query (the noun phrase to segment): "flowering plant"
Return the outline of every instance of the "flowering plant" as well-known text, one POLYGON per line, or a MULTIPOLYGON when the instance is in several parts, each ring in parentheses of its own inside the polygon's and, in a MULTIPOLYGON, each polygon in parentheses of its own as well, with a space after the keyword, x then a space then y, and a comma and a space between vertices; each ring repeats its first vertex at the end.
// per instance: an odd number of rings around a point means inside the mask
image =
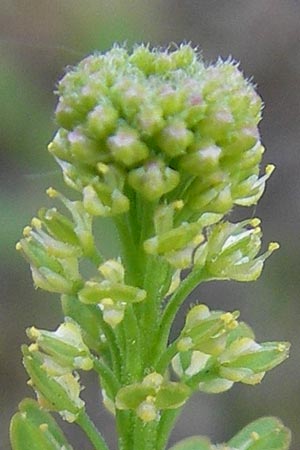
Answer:
MULTIPOLYGON (((213 65, 205 65, 191 45, 183 45, 173 50, 157 50, 141 45, 129 53, 125 48, 115 47, 105 54, 93 54, 67 72, 57 86, 59 99, 56 111, 58 130, 48 149, 62 169, 64 182, 77 193, 73 201, 51 187, 47 191, 48 196, 63 207, 41 208, 17 246, 29 262, 35 287, 60 294, 64 320, 55 332, 29 327, 27 334, 32 343, 22 348, 24 365, 37 398, 23 400, 11 423, 11 441, 13 450, 70 450, 70 445, 49 412, 58 412, 64 420, 81 426, 96 450, 107 450, 108 446, 88 415, 85 403, 81 398, 80 371, 95 371, 99 378, 104 406, 115 416, 120 450, 163 450, 182 407, 196 391, 215 394, 227 391, 237 382, 253 385, 260 382, 268 371, 287 358, 290 344, 284 342, 257 342, 251 327, 239 319, 239 312, 214 311, 200 302, 189 309, 183 327, 174 340, 170 340, 170 330, 183 302, 200 283, 215 280, 253 281, 260 276, 266 259, 279 245, 271 242, 266 251, 260 254, 262 234, 259 219, 255 218, 236 223, 229 222, 229 214, 235 205, 250 206, 257 203, 274 168, 268 164, 260 177, 260 164, 264 150, 257 127, 261 117, 262 102, 250 82, 245 80, 234 61, 220 61, 213 65), (97 228, 101 220, 110 225, 112 236, 117 236, 118 254, 105 254, 97 228)), ((277 418, 267 417, 253 422, 224 445, 214 446, 207 438, 195 437, 179 442, 171 450, 287 450, 291 435, 277 418)))

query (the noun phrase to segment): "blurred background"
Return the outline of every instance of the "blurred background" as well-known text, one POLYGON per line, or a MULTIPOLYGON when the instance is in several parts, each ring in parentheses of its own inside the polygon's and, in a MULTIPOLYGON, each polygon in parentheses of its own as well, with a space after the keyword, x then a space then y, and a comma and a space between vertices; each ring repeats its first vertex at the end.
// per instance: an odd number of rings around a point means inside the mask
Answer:
MULTIPOLYGON (((291 357, 287 362, 269 374, 258 387, 238 386, 220 396, 198 395, 186 407, 172 436, 172 441, 193 434, 208 434, 214 443, 225 441, 243 426, 262 415, 278 415, 293 432, 292 450, 300 449, 300 152, 300 2, 296 0, 226 0, 147 0, 0 0, 1 15, 0 22, 0 102, 1 106, 0 137, 0 282, 1 286, 0 317, 1 334, 0 345, 1 450, 8 449, 8 422, 22 397, 31 393, 26 384, 26 375, 21 363, 20 345, 26 340, 25 328, 33 324, 41 328, 55 328, 61 318, 58 297, 33 290, 28 266, 15 251, 15 244, 25 226, 39 207, 46 204, 45 190, 50 184, 60 187, 60 175, 46 148, 54 131, 53 112, 56 100, 53 91, 66 66, 77 63, 83 56, 95 50, 106 50, 115 42, 124 43, 145 42, 164 46, 170 42, 190 41, 202 49, 204 59, 214 61, 219 55, 226 58, 230 55, 240 62, 245 75, 253 78, 266 105, 260 131, 267 150, 263 163, 274 162, 277 168, 256 211, 250 210, 242 213, 250 216, 254 213, 262 219, 266 245, 271 240, 279 241, 282 247, 267 263, 262 277, 257 283, 243 284, 230 282, 204 285, 192 296, 215 308, 240 309, 242 318, 254 326, 258 340, 289 340, 292 344, 291 357)), ((100 404, 94 404, 93 415, 113 449, 115 445, 113 421, 101 408, 100 404)), ((70 427, 78 448, 85 450, 90 448, 77 429, 70 427)), ((94 398, 93 391, 96 381, 85 380, 86 388, 84 396, 94 398)))

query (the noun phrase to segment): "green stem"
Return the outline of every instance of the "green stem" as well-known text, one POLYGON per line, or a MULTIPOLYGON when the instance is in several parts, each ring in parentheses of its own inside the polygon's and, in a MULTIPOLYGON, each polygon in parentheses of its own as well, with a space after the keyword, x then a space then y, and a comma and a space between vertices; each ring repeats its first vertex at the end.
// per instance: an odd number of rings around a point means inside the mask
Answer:
POLYGON ((95 448, 95 450, 109 450, 109 449, 104 439, 93 423, 90 418, 87 414, 85 410, 82 410, 79 414, 75 422, 79 425, 95 448))
POLYGON ((141 274, 142 265, 139 260, 139 253, 132 235, 131 229, 128 223, 129 220, 128 215, 122 215, 121 217, 117 216, 114 217, 114 221, 116 225, 121 245, 123 262, 126 269, 125 273, 126 283, 136 286, 142 286, 142 272, 141 274))
POLYGON ((133 382, 139 380, 142 371, 141 350, 141 345, 140 330, 134 310, 132 305, 127 305, 124 320, 124 330, 126 342, 126 364, 127 382, 133 382))
POLYGON ((166 410, 163 412, 160 421, 159 427, 157 431, 157 438, 155 450, 165 450, 170 434, 174 426, 174 424, 176 420, 182 409, 183 408, 177 408, 179 409, 166 410))
POLYGON ((120 350, 118 346, 114 332, 112 329, 103 319, 102 313, 101 312, 100 325, 102 330, 106 338, 107 342, 110 352, 113 366, 113 370, 117 377, 120 379, 121 375, 121 365, 120 350))
POLYGON ((135 418, 134 435, 134 445, 132 450, 156 450, 155 444, 157 435, 157 428, 158 424, 156 420, 148 423, 145 423, 137 417, 135 418))
POLYGON ((105 386, 109 388, 109 394, 115 398, 116 394, 120 387, 120 385, 113 371, 100 359, 96 357, 93 358, 94 368, 98 374, 104 382, 105 386))
POLYGON ((172 359, 178 351, 177 348, 177 344, 178 340, 177 339, 171 343, 167 348, 167 349, 162 355, 155 366, 155 370, 159 373, 164 374, 168 367, 172 359))
POLYGON ((155 344, 157 347, 154 352, 155 355, 160 355, 165 348, 166 348, 171 328, 171 327, 180 307, 185 300, 192 291, 198 286, 201 281, 208 280, 207 273, 203 270, 193 270, 183 281, 173 294, 170 299, 165 309, 161 320, 160 327, 158 334, 155 340, 155 344))
POLYGON ((149 347, 149 342, 151 342, 153 335, 157 332, 157 328, 159 324, 159 314, 161 306, 160 304, 162 300, 161 296, 162 286, 166 278, 166 273, 169 267, 161 261, 161 259, 155 256, 149 255, 147 261, 145 270, 144 283, 143 287, 147 293, 147 297, 141 305, 141 311, 142 329, 145 341, 145 348, 149 347))
POLYGON ((133 417, 133 413, 129 411, 116 410, 116 422, 118 434, 118 446, 119 450, 133 450, 133 436, 134 432, 133 417))

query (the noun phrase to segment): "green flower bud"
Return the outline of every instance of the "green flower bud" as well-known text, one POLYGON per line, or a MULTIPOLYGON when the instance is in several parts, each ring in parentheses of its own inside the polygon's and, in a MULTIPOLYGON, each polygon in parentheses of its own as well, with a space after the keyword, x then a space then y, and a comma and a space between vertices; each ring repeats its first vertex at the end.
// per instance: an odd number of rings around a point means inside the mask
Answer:
POLYGON ((87 132, 92 138, 97 139, 104 139, 113 132, 117 125, 118 113, 112 105, 108 103, 104 103, 97 106, 88 114, 86 128, 87 126, 87 132))
POLYGON ((158 106, 149 104, 150 105, 141 106, 141 110, 138 113, 136 117, 136 126, 140 132, 142 136, 147 138, 152 136, 159 132, 164 126, 165 122, 163 118, 163 113, 162 109, 158 106))
POLYGON ((186 171, 196 176, 206 175, 206 174, 218 169, 219 163, 219 159, 222 153, 221 148, 213 144, 198 148, 197 148, 192 152, 184 156, 180 160, 180 166, 186 171))
POLYGON ((177 114, 181 112, 184 106, 185 100, 185 92, 181 89, 177 89, 172 86, 168 83, 165 84, 160 86, 160 85, 156 86, 156 93, 158 97, 157 99, 157 103, 159 107, 162 111, 164 118, 168 118, 177 114))
POLYGON ((117 189, 111 190, 104 184, 97 183, 95 187, 90 185, 85 187, 83 190, 83 203, 85 208, 89 214, 99 216, 105 217, 123 213, 129 210, 129 203, 128 198, 124 195, 117 189))
POLYGON ((187 129, 184 122, 174 121, 172 124, 172 122, 163 129, 158 136, 158 144, 162 150, 165 153, 172 158, 184 154, 188 146, 192 143, 193 139, 193 133, 187 129))
POLYGON ((146 159, 149 153, 147 146, 139 140, 138 134, 135 130, 128 127, 123 126, 118 129, 116 134, 108 138, 107 144, 110 150, 115 161, 127 167, 131 167, 136 164, 146 159))
POLYGON ((178 185, 180 178, 178 172, 164 165, 162 161, 150 161, 144 166, 130 171, 128 177, 128 182, 133 189, 142 194, 147 200, 152 201, 158 200, 161 197, 168 192, 172 190, 178 185))
POLYGON ((10 437, 12 448, 14 450, 38 450, 42 449, 47 450, 72 450, 72 447, 68 443, 63 433, 55 421, 50 414, 40 408, 37 402, 32 399, 24 399, 19 406, 19 411, 13 416, 10 427, 10 437))
POLYGON ((144 248, 147 253, 150 254, 158 255, 170 252, 176 250, 180 250, 186 246, 191 243, 198 245, 201 241, 203 237, 199 234, 200 226, 196 223, 183 223, 182 225, 167 232, 154 237, 149 239, 144 242, 144 248))
POLYGON ((59 364, 64 367, 69 367, 71 371, 75 369, 90 370, 93 366, 93 362, 88 348, 83 341, 79 324, 67 318, 65 322, 59 326, 55 332, 51 332, 44 330, 39 330, 34 327, 32 327, 26 331, 29 338, 35 341, 39 349, 50 356, 59 364))
POLYGON ((53 368, 50 358, 44 358, 42 354, 34 349, 23 346, 23 359, 24 365, 30 377, 30 383, 37 394, 39 403, 44 407, 50 410, 59 412, 62 417, 69 422, 74 422, 77 416, 84 406, 84 402, 79 398, 80 390, 80 386, 76 377, 71 372, 55 375, 51 375, 53 368), (51 366, 48 367, 49 361, 51 366))
POLYGON ((106 262, 101 265, 100 265, 98 269, 104 278, 110 282, 115 283, 123 283, 124 281, 125 271, 124 267, 120 261, 121 260, 108 259, 110 260, 104 261, 106 262))

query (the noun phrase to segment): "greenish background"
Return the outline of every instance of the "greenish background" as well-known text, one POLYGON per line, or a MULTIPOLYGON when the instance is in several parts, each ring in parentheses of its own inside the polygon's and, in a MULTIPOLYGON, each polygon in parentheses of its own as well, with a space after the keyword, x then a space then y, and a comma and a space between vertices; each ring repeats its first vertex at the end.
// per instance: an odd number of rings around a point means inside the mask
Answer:
MULTIPOLYGON (((39 327, 54 328, 61 318, 57 297, 33 289, 28 267, 14 249, 23 227, 47 200, 44 191, 50 185, 60 186, 60 175, 45 147, 54 132, 53 111, 56 100, 52 92, 65 66, 74 64, 93 50, 106 50, 115 42, 144 42, 164 46, 170 42, 190 41, 201 49, 206 60, 213 61, 220 55, 225 58, 231 55, 240 62, 246 76, 253 77, 266 104, 261 131, 267 150, 263 161, 276 163, 277 170, 268 184, 267 190, 256 210, 242 211, 242 216, 255 214, 262 218, 265 241, 275 240, 281 242, 281 249, 268 262, 259 282, 249 284, 227 283, 211 283, 200 288, 193 298, 208 303, 212 308, 241 309, 241 317, 254 326, 259 340, 290 340, 292 344, 291 359, 266 376, 261 385, 255 387, 237 386, 220 396, 198 395, 186 407, 172 436, 172 441, 193 434, 207 434, 216 442, 226 440, 243 425, 262 415, 279 415, 294 433, 292 449, 300 448, 300 243, 300 38, 300 2, 296 0, 246 0, 236 1, 198 0, 109 0, 0 0, 1 18, 0 59, 0 181, 1 185, 0 196, 0 282, 1 288, 0 317, 1 333, 0 346, 1 450, 8 449, 8 422, 22 396, 32 394, 26 386, 26 375, 22 367, 19 346, 26 340, 25 328, 33 324, 39 327)), ((115 444, 113 421, 101 408, 100 401, 93 393, 96 380, 85 379, 84 397, 93 399, 92 413, 113 448, 115 444)), ((82 435, 72 427, 70 433, 75 435, 75 448, 84 450, 89 448, 82 435)), ((178 323, 184 319, 181 312, 178 323)))

